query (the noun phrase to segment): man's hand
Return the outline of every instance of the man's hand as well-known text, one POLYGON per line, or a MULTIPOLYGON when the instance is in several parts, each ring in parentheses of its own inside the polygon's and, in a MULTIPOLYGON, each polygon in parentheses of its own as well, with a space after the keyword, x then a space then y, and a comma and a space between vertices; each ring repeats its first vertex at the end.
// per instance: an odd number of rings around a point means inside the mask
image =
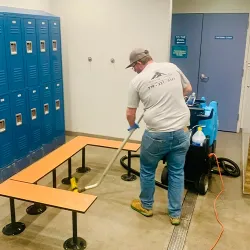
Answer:
POLYGON ((126 115, 128 122, 130 127, 133 127, 135 125, 136 113, 137 108, 127 108, 126 115))

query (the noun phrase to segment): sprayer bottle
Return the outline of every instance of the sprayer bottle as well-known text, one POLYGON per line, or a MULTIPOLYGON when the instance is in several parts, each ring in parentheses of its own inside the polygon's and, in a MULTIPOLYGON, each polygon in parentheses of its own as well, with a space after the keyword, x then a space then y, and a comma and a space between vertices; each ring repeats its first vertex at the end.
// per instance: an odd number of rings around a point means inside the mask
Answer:
POLYGON ((206 138, 203 132, 202 131, 202 127, 198 127, 198 128, 197 132, 193 135, 192 140, 192 144, 196 146, 203 146, 203 144, 206 138))

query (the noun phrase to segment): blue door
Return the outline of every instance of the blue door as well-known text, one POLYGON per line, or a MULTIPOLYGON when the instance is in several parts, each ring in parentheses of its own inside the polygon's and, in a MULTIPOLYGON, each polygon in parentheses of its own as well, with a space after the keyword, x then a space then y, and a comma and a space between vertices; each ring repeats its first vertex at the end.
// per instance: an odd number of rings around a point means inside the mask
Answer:
POLYGON ((10 100, 9 95, 1 95, 0 98, 0 149, 0 168, 2 168, 9 165, 14 161, 13 146, 12 132, 11 117, 10 100))
POLYGON ((46 84, 43 86, 41 86, 41 94, 42 114, 42 130, 43 144, 47 144, 52 143, 52 142, 54 138, 54 117, 53 115, 54 105, 51 86, 50 84, 46 84))
POLYGON ((4 44, 5 44, 4 26, 4 20, 2 16, 0 16, 0 93, 2 94, 7 93, 9 89, 8 82, 7 74, 6 59, 6 53, 4 44))
POLYGON ((55 124, 55 136, 58 137, 64 135, 65 130, 65 126, 64 109, 64 104, 63 89, 63 85, 61 80, 54 85, 54 108, 55 116, 54 114, 55 124))
POLYGON ((42 146, 42 128, 41 121, 42 117, 41 108, 41 98, 39 86, 35 87, 33 87, 28 89, 28 110, 30 129, 30 151, 34 151, 42 146))
POLYGON ((29 86, 36 86, 39 84, 38 71, 38 60, 37 56, 38 54, 37 49, 36 28, 36 24, 35 19, 30 19, 26 18, 28 19, 23 19, 24 39, 23 43, 24 45, 25 62, 26 72, 26 85, 29 86))
POLYGON ((60 27, 60 23, 59 19, 55 19, 57 20, 51 20, 50 23, 50 49, 52 61, 51 60, 52 78, 53 81, 60 80, 62 79, 62 64, 61 45, 61 40, 60 27))
POLYGON ((248 14, 205 14, 204 16, 201 53, 200 68, 199 87, 198 92, 200 97, 204 95, 209 102, 213 100, 218 101, 219 129, 225 131, 236 132, 238 119, 240 98, 241 94, 241 87, 243 72, 246 43, 246 39, 248 24, 248 14))
POLYGON ((171 62, 175 64, 180 68, 190 81, 195 92, 197 92, 197 88, 199 72, 200 48, 201 44, 202 32, 202 26, 203 14, 174 14, 172 20, 172 24, 171 47, 171 62))
POLYGON ((6 15, 5 20, 5 28, 6 34, 5 38, 7 57, 9 82, 10 90, 19 90, 24 88, 25 86, 24 70, 23 51, 23 46, 22 48, 23 42, 22 37, 21 20, 20 18, 12 17, 7 17, 6 15))
POLYGON ((43 84, 50 83, 51 79, 50 58, 50 54, 49 35, 49 24, 48 20, 43 19, 41 20, 37 20, 38 40, 39 61, 39 66, 40 70, 39 75, 40 79, 40 83, 43 84))
POLYGON ((213 100, 218 101, 219 130, 225 131, 236 132, 237 127, 243 70, 246 44, 246 39, 248 24, 248 14, 173 14, 172 46, 179 42, 179 49, 177 46, 175 51, 171 50, 171 62, 175 63, 186 74, 199 98, 204 96, 208 103, 213 100), (183 45, 186 41, 187 47, 183 45), (200 37, 198 34, 200 31, 200 37))
POLYGON ((27 112, 27 105, 26 90, 19 90, 21 91, 13 92, 11 95, 11 101, 12 123, 13 133, 14 137, 13 138, 15 143, 14 145, 15 159, 21 159, 27 156, 29 152, 29 126, 27 112))

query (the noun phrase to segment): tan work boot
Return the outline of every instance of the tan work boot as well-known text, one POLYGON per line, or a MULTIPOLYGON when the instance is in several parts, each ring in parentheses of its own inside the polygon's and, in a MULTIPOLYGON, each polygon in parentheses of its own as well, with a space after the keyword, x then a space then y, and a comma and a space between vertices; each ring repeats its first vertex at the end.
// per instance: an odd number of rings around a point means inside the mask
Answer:
POLYGON ((140 200, 136 199, 134 200, 133 200, 131 204, 131 208, 143 215, 147 217, 149 217, 153 216, 153 211, 151 210, 146 209, 142 207, 140 200))
POLYGON ((169 217, 171 224, 176 226, 180 224, 180 217, 178 217, 174 218, 169 215, 169 211, 167 209, 167 213, 169 217))

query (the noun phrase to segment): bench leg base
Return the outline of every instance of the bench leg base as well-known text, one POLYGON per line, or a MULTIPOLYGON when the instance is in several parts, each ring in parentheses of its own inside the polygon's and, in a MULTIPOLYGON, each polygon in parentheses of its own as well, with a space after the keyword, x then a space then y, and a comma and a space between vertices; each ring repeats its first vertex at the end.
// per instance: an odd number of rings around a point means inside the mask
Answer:
POLYGON ((65 241, 63 246, 65 250, 71 250, 69 249, 77 250, 81 250, 86 248, 87 244, 85 240, 79 237, 77 237, 77 243, 74 243, 73 238, 71 238, 65 241))
POLYGON ((45 205, 41 204, 34 204, 30 206, 26 209, 27 214, 32 215, 37 215, 41 214, 46 211, 47 207, 45 205))
POLYGON ((121 179, 125 181, 134 181, 138 178, 133 174, 129 174, 131 175, 125 174, 121 176, 121 179))
POLYGON ((91 171, 92 170, 88 167, 80 167, 76 169, 76 172, 79 173, 86 173, 91 171))
POLYGON ((16 223, 11 223, 5 226, 2 231, 4 235, 8 236, 12 236, 17 235, 21 233, 25 230, 26 227, 24 223, 18 222, 14 222, 16 223))

